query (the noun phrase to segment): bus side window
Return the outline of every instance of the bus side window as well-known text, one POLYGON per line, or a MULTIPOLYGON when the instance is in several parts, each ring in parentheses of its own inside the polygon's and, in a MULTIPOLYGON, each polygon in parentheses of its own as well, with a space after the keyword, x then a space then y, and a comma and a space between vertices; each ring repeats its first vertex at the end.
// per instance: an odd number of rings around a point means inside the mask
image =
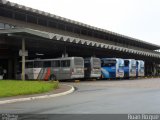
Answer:
POLYGON ((34 68, 42 68, 43 66, 43 62, 41 61, 34 61, 34 68))
POLYGON ((51 67, 51 61, 44 61, 43 65, 45 66, 43 67, 51 67))
POLYGON ((33 68, 33 62, 26 62, 26 68, 33 68))
POLYGON ((52 67, 60 67, 60 61, 58 60, 54 61, 52 61, 52 67))
POLYGON ((61 67, 70 67, 70 60, 62 60, 61 63, 61 67))
POLYGON ((66 60, 66 67, 70 67, 70 60, 66 60))

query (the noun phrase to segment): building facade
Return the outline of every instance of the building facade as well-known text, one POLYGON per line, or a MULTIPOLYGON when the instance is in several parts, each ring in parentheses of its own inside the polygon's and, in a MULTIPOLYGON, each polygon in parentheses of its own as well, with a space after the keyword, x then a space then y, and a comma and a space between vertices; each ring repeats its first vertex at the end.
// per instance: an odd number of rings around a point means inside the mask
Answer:
POLYGON ((25 59, 46 58, 53 58, 60 57, 66 54, 69 56, 78 56, 87 57, 94 56, 102 58, 103 57, 115 57, 128 59, 128 58, 144 60, 146 62, 145 69, 146 75, 158 75, 159 73, 160 53, 155 51, 160 49, 160 46, 156 45, 133 38, 116 33, 106 30, 98 28, 82 23, 68 19, 48 13, 24 6, 4 0, 0 0, 0 66, 7 70, 5 78, 7 79, 11 78, 15 78, 17 72, 19 68, 19 62, 21 61, 21 57, 19 53, 22 48, 22 41, 25 40, 25 50, 27 50, 28 54, 25 59))

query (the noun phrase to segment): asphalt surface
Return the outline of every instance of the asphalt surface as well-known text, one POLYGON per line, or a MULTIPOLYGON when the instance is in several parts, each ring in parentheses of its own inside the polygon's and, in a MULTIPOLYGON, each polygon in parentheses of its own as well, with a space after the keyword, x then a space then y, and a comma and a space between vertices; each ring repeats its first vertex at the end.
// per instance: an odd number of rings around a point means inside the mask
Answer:
POLYGON ((1 105, 0 106, 0 113, 11 113, 15 114, 19 113, 19 114, 23 113, 28 114, 100 114, 119 113, 123 114, 127 113, 160 113, 160 78, 155 78, 157 79, 149 79, 131 80, 103 81, 89 81, 76 83, 72 82, 65 82, 65 84, 67 84, 72 85, 76 87, 76 91, 75 92, 68 95, 63 96, 54 98, 50 98, 20 102, 1 105))

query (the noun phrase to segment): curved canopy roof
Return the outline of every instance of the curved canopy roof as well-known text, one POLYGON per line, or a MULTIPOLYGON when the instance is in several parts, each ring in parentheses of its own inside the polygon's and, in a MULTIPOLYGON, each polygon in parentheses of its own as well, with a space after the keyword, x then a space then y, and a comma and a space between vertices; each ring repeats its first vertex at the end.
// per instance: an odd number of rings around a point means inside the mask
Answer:
POLYGON ((159 54, 155 52, 148 52, 132 49, 127 48, 123 47, 116 46, 114 45, 106 44, 98 42, 91 41, 89 40, 76 38, 74 37, 66 36, 58 34, 46 32, 32 29, 26 28, 16 28, 12 29, 0 30, 0 35, 21 35, 21 37, 27 37, 22 35, 25 34, 27 34, 29 36, 35 36, 46 39, 50 40, 54 40, 57 41, 73 43, 78 44, 85 45, 98 48, 105 49, 110 49, 115 51, 119 51, 127 53, 135 54, 144 56, 148 56, 158 58, 160 58, 160 54, 159 54))

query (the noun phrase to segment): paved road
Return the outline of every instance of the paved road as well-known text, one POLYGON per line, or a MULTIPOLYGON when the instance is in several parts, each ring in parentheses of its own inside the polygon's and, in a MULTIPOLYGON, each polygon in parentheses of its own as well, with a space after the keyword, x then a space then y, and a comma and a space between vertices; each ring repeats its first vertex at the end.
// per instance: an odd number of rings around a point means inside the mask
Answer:
POLYGON ((160 79, 149 79, 141 80, 143 79, 139 80, 134 80, 112 81, 94 81, 86 82, 74 83, 70 82, 66 83, 69 84, 74 85, 77 89, 74 93, 64 96, 54 98, 35 100, 15 103, 0 105, 0 113, 26 113, 30 114, 37 113, 62 113, 60 114, 67 113, 83 113, 87 114, 92 113, 160 113, 160 79))

